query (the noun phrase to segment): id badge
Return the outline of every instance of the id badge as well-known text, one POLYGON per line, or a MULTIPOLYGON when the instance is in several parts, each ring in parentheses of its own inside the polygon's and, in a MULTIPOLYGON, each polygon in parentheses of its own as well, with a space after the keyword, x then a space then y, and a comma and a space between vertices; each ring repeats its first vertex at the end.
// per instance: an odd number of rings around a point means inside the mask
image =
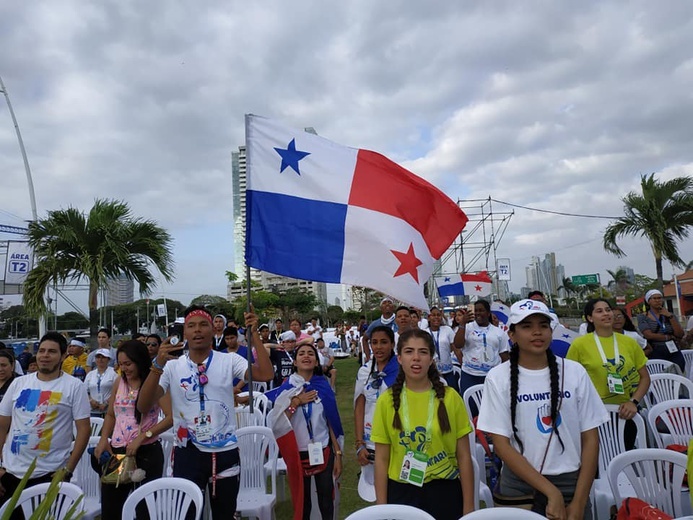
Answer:
POLYGON ((610 392, 616 394, 624 394, 623 381, 620 375, 614 374, 607 374, 607 381, 610 392))
POLYGON ((309 443, 308 446, 309 464, 312 466, 318 465, 322 465, 324 462, 323 448, 321 443, 309 443))
POLYGON ((400 474, 400 480, 407 483, 412 484, 418 487, 422 487, 425 479, 425 475, 428 463, 428 457, 425 453, 408 451, 404 457, 400 474))
POLYGON ((212 439, 212 434, 211 427, 209 423, 205 421, 206 422, 199 422, 195 427, 195 431, 196 441, 202 443, 209 443, 212 439))
POLYGON ((673 340, 670 340, 665 342, 665 344, 670 354, 671 353, 676 353, 678 350, 678 348, 676 344, 673 340))

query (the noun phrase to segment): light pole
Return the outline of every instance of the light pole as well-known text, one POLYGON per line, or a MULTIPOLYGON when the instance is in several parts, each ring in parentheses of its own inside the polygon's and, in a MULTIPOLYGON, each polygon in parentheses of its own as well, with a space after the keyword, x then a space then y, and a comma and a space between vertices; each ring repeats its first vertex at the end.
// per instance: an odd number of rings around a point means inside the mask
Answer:
MULTIPOLYGON (((31 172, 25 148, 17 120, 13 109, 10 100, 7 90, 0 76, 0 92, 2 92, 5 98, 13 123, 16 133, 18 142, 24 165, 27 178, 32 214, 32 218, 35 223, 38 220, 35 194, 31 172)), ((45 316, 41 316, 39 319, 39 337, 42 337, 46 330, 45 316)))

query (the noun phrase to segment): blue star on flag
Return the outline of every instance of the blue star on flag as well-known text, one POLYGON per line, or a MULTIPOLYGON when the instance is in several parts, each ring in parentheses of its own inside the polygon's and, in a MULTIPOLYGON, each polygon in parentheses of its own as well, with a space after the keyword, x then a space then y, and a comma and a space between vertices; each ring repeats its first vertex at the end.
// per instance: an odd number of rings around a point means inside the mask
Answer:
POLYGON ((286 149, 279 148, 275 147, 274 150, 282 157, 280 172, 281 174, 287 167, 291 167, 300 177, 299 165, 299 161, 303 159, 311 153, 307 152, 296 150, 295 139, 292 139, 289 143, 286 149))
POLYGON ((451 278, 450 277, 446 277, 445 276, 444 281, 447 282, 451 281, 451 278))

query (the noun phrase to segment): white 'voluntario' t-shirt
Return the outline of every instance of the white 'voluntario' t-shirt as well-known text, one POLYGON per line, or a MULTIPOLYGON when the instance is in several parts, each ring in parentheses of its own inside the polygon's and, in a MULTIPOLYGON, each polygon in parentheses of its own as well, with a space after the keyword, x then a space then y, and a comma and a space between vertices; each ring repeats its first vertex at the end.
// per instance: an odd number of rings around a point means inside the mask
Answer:
POLYGON ((465 334, 465 344, 462 350, 463 360, 461 370, 468 374, 475 376, 484 376, 494 367, 501 363, 500 353, 509 351, 509 343, 507 334, 498 327, 491 324, 485 327, 480 326, 475 322, 471 322, 466 325, 465 334))
MULTIPOLYGON (((608 414, 586 371, 579 363, 564 359, 565 377, 562 400, 556 422, 557 430, 564 445, 564 451, 557 436, 553 435, 542 473, 546 475, 557 475, 578 470, 581 462, 581 433, 597 427, 608 420, 608 414)), ((538 472, 552 431, 550 421, 550 379, 549 368, 530 370, 519 366, 516 423, 518 435, 524 446, 523 456, 538 472)), ((515 450, 521 450, 513 435, 510 406, 510 363, 506 362, 492 369, 486 377, 477 426, 480 430, 508 437, 515 450)), ((562 378, 562 360, 557 359, 559 374, 562 378)))
POLYGON ((452 328, 446 325, 441 325, 436 331, 432 331, 430 328, 425 329, 432 337, 435 345, 436 355, 435 354, 438 369, 441 374, 444 374, 452 372, 453 366, 453 354, 451 346, 453 344, 455 334, 452 328))
POLYGON ((73 424, 75 420, 90 418, 90 408, 86 388, 80 380, 62 372, 59 377, 50 381, 40 381, 36 373, 15 378, 0 404, 0 415, 11 417, 11 423, 2 452, 4 465, 9 473, 19 478, 23 477, 33 460, 37 457, 37 466, 31 478, 39 477, 55 471, 64 466, 69 458, 73 439, 73 424))
POLYGON ((237 440, 235 434, 237 426, 234 407, 233 378, 244 379, 248 366, 247 360, 235 353, 213 352, 211 361, 206 371, 209 383, 204 386, 204 415, 211 431, 211 440, 203 442, 198 441, 195 434, 201 412, 200 395, 197 365, 190 360, 187 354, 166 363, 163 374, 160 378, 159 385, 165 392, 171 390, 174 438, 176 446, 185 447, 190 440, 200 451, 206 452, 225 451, 236 447, 237 440))

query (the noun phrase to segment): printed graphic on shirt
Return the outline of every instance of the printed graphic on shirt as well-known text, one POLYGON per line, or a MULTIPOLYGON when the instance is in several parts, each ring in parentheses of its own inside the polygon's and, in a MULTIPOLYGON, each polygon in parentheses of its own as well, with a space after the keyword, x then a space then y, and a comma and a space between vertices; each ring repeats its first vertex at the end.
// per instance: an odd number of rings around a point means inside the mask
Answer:
MULTIPOLYGON (((544 434, 550 434, 553 430, 551 418, 551 408, 549 404, 545 404, 537 409, 537 416, 536 421, 537 427, 540 432, 544 434)), ((560 410, 557 415, 555 423, 555 427, 558 428, 562 422, 560 410)))
MULTIPOLYGON (((444 479, 449 479, 454 478, 459 474, 459 470, 451 464, 446 450, 442 450, 432 456, 429 456, 427 473, 435 478, 444 479)), ((399 444, 404 447, 406 451, 413 451, 425 453, 426 443, 426 428, 422 426, 417 426, 413 431, 409 432, 400 431, 399 436, 399 444)))
POLYGON ((62 392, 43 391, 36 389, 23 389, 19 395, 15 404, 15 409, 25 412, 38 412, 28 424, 21 426, 31 428, 31 433, 14 434, 11 443, 11 450, 12 454, 18 454, 23 446, 29 446, 30 450, 49 451, 53 434, 53 427, 59 411, 54 407, 62 400, 62 392))
MULTIPOLYGON (((205 395, 204 402, 204 413, 201 406, 199 413, 193 418, 188 417, 184 418, 187 423, 184 427, 180 426, 177 431, 178 440, 184 444, 188 440, 210 448, 221 448, 237 441, 231 430, 231 415, 235 411, 224 402, 212 399, 205 395), (196 434, 202 431, 204 427, 204 438, 198 439, 196 434)), ((200 389, 197 375, 192 374, 179 380, 179 386, 183 390, 185 399, 190 402, 200 403, 200 389)))

